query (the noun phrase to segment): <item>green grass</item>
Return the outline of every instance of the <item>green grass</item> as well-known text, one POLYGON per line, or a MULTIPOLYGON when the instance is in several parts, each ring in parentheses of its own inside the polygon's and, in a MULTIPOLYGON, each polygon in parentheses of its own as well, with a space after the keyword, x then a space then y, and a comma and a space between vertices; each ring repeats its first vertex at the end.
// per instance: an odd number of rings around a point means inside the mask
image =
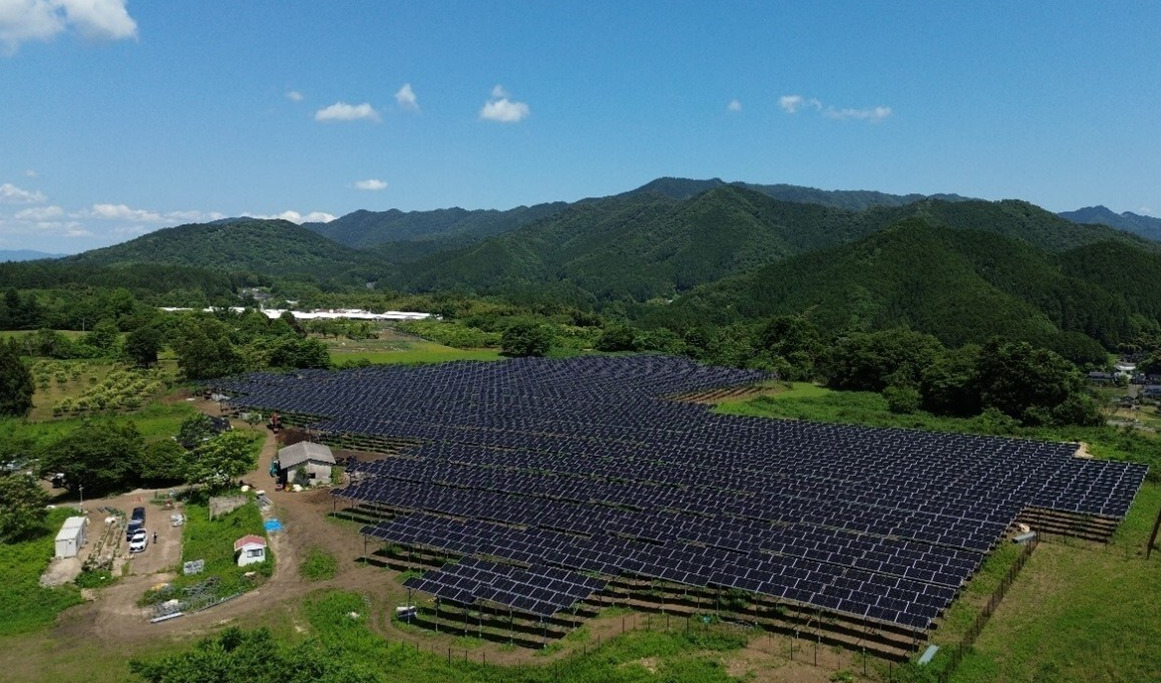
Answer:
POLYGON ((171 583, 170 589, 146 594, 144 601, 148 603, 163 601, 179 589, 203 582, 214 576, 220 581, 214 592, 220 598, 253 589, 272 573, 274 559, 268 547, 265 563, 237 567, 233 545, 238 538, 250 534, 266 537, 262 518, 257 506, 251 501, 240 508, 210 521, 208 505, 191 501, 184 506, 185 521, 182 534, 182 563, 204 559, 204 571, 200 574, 187 576, 179 575, 171 583), (256 578, 247 578, 243 575, 251 571, 259 572, 256 578))
POLYGON ((1161 668, 1161 618, 1157 612, 1161 601, 1161 558, 1156 553, 1148 562, 1144 558, 1144 546, 1161 502, 1161 485, 1146 484, 1110 546, 1094 546, 1041 543, 952 680, 964 683, 1000 681, 1156 681, 1161 668))
POLYGON ((367 604, 359 593, 328 591, 309 596, 304 608, 314 636, 326 647, 341 651, 343 657, 379 672, 387 680, 403 680, 419 683, 429 682, 488 683, 499 680, 531 683, 609 681, 664 681, 708 683, 731 680, 721 663, 722 655, 745 646, 745 637, 724 627, 686 633, 676 629, 670 632, 635 630, 607 641, 603 646, 583 653, 574 652, 559 660, 516 667, 484 666, 476 656, 465 662, 458 651, 448 664, 446 649, 420 652, 384 639, 366 627, 367 604), (656 662, 647 668, 641 660, 656 662), (361 616, 353 619, 349 616, 353 611, 361 616))
POLYGON ((497 360, 502 358, 498 349, 460 349, 425 340, 395 338, 391 339, 354 341, 343 339, 325 339, 334 364, 356 361, 361 361, 376 364, 426 364, 460 360, 497 360))
MULTIPOLYGON (((184 402, 168 404, 152 402, 137 412, 123 415, 116 415, 115 419, 132 421, 147 442, 170 438, 178 433, 182 420, 195 412, 194 406, 184 402)), ((0 419, 0 437, 12 437, 17 435, 31 439, 34 446, 59 439, 83 424, 84 418, 74 417, 72 418, 38 422, 12 418, 0 419)))
POLYGON ((60 612, 66 608, 81 602, 79 589, 73 584, 54 588, 42 588, 38 582, 40 575, 48 565, 55 552, 54 536, 66 518, 76 513, 70 509, 59 508, 51 511, 42 534, 31 540, 12 544, 0 544, 0 632, 0 636, 9 636, 36 631, 52 623, 60 612))
POLYGON ((331 579, 336 575, 338 566, 337 559, 331 554, 320 548, 314 547, 309 550, 299 566, 299 575, 307 581, 319 581, 331 579))
POLYGON ((879 393, 837 391, 809 384, 795 383, 788 389, 746 400, 721 403, 715 409, 718 413, 746 416, 925 430, 930 431, 1004 436, 1062 442, 1083 442, 1088 444, 1093 455, 1100 458, 1141 462, 1151 465, 1150 480, 1161 481, 1161 442, 1155 434, 1139 430, 1102 426, 1021 427, 1005 417, 987 413, 969 418, 936 416, 923 411, 907 414, 895 414, 888 410, 886 401, 879 393))

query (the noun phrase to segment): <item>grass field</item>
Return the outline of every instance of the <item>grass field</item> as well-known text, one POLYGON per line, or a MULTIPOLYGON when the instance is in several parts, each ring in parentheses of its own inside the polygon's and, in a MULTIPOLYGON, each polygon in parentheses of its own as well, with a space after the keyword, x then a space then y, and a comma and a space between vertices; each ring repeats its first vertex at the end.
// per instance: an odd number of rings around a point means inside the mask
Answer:
POLYGON ((992 435, 1062 442, 1084 442, 1095 457, 1146 463, 1151 466, 1149 477, 1151 481, 1161 481, 1161 442, 1156 433, 1137 429, 1103 426, 1021 427, 1003 415, 985 413, 971 418, 943 417, 920 411, 909 414, 896 414, 889 411, 885 399, 879 393, 838 391, 806 383, 791 383, 756 398, 746 398, 720 403, 714 410, 726 414, 884 427, 918 429, 932 431, 992 435))
MULTIPOLYGON (((169 403, 152 402, 139 411, 120 415, 122 419, 133 421, 147 442, 162 439, 166 439, 176 435, 183 420, 195 411, 193 406, 185 402, 169 403)), ((37 422, 11 418, 0 419, 0 437, 19 434, 32 440, 34 444, 42 443, 62 437, 81 425, 85 418, 74 417, 70 418, 37 422)))
POLYGON ((1155 552, 1150 560, 1144 560, 1145 543, 1161 504, 1161 486, 1146 483, 1112 543, 1107 546, 1051 542, 1041 543, 982 633, 972 653, 962 663, 953 680, 964 683, 1003 681, 1064 681, 1097 682, 1161 680, 1161 613, 1161 554, 1155 552))
POLYGON ((72 584, 54 588, 42 588, 38 582, 40 575, 48 565, 55 552, 54 538, 64 520, 76 512, 70 509, 59 508, 50 512, 43 533, 35 539, 13 544, 0 544, 0 616, 0 636, 9 636, 36 631, 52 623, 60 611, 81 601, 79 588, 72 584))
POLYGON ((249 534, 266 537, 262 518, 256 503, 252 500, 235 510, 211 521, 207 504, 191 502, 185 506, 186 519, 182 533, 182 562, 205 560, 204 572, 196 575, 179 576, 170 582, 171 588, 163 593, 147 596, 148 602, 159 602, 174 596, 179 590, 205 581, 216 576, 218 584, 211 593, 220 598, 248 591, 260 585, 261 581, 272 574, 274 558, 268 548, 266 562, 238 568, 232 544, 239 538, 249 534), (259 575, 252 579, 245 578, 244 573, 257 571, 259 575))
POLYGON ((498 349, 459 349, 416 338, 393 334, 380 339, 362 340, 353 340, 342 338, 324 340, 330 352, 332 362, 338 365, 345 362, 362 361, 378 364, 426 364, 460 360, 480 360, 484 361, 497 360, 502 358, 498 349))

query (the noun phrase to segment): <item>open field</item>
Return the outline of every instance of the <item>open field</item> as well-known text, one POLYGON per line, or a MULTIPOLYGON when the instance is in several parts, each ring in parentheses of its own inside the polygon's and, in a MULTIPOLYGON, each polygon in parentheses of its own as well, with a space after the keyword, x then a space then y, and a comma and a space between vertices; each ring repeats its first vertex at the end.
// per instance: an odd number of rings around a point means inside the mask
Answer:
POLYGON ((375 364, 424 364, 460 360, 497 360, 501 358, 499 349, 459 349, 385 329, 378 339, 354 340, 343 338, 331 338, 325 339, 333 364, 356 361, 363 361, 375 364))
POLYGON ((0 602, 4 607, 0 612, 0 638, 42 630, 53 623, 58 612, 81 601, 79 589, 73 585, 45 588, 38 584, 40 575, 54 554, 54 537, 64 520, 77 512, 69 508, 58 508, 49 514, 44 535, 25 542, 10 544, 0 544, 0 602))
POLYGON ((1106 546, 1055 540, 1040 544, 952 680, 967 683, 1002 681, 1154 681, 1161 668, 1161 650, 1155 646, 1161 637, 1161 621, 1155 609, 1161 602, 1161 557, 1155 552, 1151 560, 1144 560, 1144 547, 1161 502, 1161 486, 1146 483, 1113 542, 1106 546))

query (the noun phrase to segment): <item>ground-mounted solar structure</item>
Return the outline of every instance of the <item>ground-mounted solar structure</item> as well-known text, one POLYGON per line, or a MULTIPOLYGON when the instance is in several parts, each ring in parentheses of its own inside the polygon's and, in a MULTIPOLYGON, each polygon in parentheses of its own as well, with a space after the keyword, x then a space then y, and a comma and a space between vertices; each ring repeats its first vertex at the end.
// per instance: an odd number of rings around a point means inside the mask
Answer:
POLYGON ((1077 458, 1075 444, 726 416, 672 397, 751 384, 765 376, 755 371, 704 367, 685 359, 656 356, 461 362, 415 368, 379 366, 334 372, 306 371, 288 375, 254 374, 219 382, 234 408, 276 411, 333 445, 390 454, 350 465, 351 484, 333 494, 375 516, 362 532, 435 568, 407 585, 478 616, 519 613, 529 623, 569 625, 572 617, 609 602, 674 610, 731 609, 766 624, 780 619, 792 627, 825 624, 837 643, 850 633, 877 642, 888 655, 920 643, 990 552, 1022 517, 1097 538, 1108 533, 1126 513, 1147 472, 1145 466, 1077 458))

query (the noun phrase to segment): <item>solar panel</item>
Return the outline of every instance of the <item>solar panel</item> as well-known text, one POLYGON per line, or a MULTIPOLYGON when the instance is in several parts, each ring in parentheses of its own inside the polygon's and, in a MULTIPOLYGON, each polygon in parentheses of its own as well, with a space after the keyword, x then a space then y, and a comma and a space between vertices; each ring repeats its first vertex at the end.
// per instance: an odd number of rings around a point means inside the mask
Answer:
POLYGON ((575 572, 636 576, 697 586, 730 586, 908 626, 923 625, 942 612, 1025 507, 1039 507, 1119 519, 1125 515, 1146 474, 1146 466, 1076 459, 1071 444, 714 415, 703 406, 662 399, 678 394, 747 384, 764 377, 760 372, 700 366, 687 359, 660 356, 592 357, 561 360, 519 359, 498 363, 461 362, 417 368, 385 366, 284 376, 256 373, 220 382, 237 406, 309 416, 310 427, 330 437, 407 440, 397 456, 349 465, 360 481, 334 493, 350 499, 389 506, 405 514, 363 532, 385 541, 467 555, 481 554, 569 573, 572 579, 528 569, 527 581, 484 582, 480 570, 500 577, 502 568, 466 564, 420 584, 445 600, 475 599, 471 589, 487 589, 490 601, 542 612, 604 584, 575 572), (541 579, 579 586, 576 591, 541 579))

